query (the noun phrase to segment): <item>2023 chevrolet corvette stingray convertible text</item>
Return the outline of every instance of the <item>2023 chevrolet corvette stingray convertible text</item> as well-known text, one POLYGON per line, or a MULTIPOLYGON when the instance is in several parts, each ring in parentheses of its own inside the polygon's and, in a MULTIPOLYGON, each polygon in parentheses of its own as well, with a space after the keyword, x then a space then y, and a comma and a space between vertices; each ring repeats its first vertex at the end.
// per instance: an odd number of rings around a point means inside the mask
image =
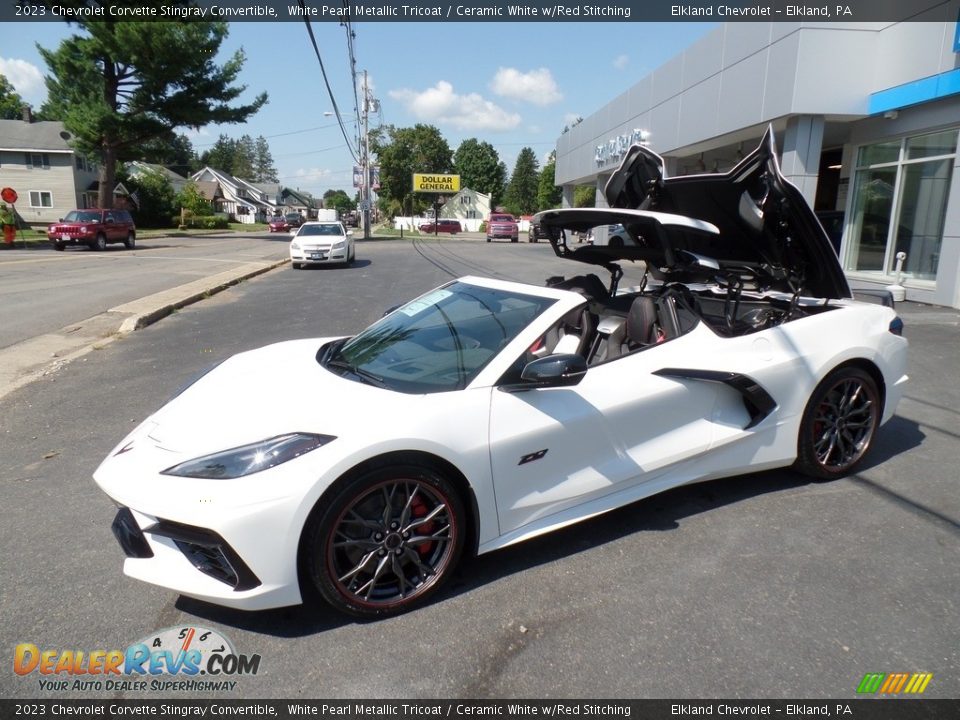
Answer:
POLYGON ((593 273, 550 279, 545 287, 472 277, 460 278, 405 304, 356 336, 280 343, 230 357, 147 419, 113 450, 95 473, 96 483, 121 506, 113 528, 126 553, 126 574, 219 604, 254 610, 300 603, 307 587, 342 611, 367 617, 406 611, 437 591, 464 553, 492 551, 686 483, 788 465, 822 479, 851 473, 867 452, 879 426, 892 416, 906 381, 906 344, 893 308, 854 301, 826 236, 799 192, 782 178, 770 133, 759 148, 728 174, 664 179, 660 159, 646 148, 633 148, 606 187, 611 208, 547 211, 536 217, 559 256, 611 273, 607 285, 593 273), (616 246, 566 246, 567 234, 615 224, 630 241, 616 246), (645 262, 645 281, 635 288, 618 289, 621 261, 645 262))

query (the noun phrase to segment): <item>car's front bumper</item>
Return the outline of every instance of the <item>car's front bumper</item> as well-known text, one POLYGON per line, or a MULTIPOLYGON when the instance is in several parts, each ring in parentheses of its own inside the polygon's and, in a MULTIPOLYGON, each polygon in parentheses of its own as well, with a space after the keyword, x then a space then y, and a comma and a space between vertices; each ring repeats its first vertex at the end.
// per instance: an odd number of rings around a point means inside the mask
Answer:
POLYGON ((132 435, 130 451, 111 455, 93 475, 98 486, 122 509, 114 523, 114 532, 126 556, 122 570, 128 576, 202 600, 244 610, 257 610, 299 604, 301 600, 297 563, 300 534, 315 499, 308 495, 317 482, 317 469, 306 455, 257 474, 230 480, 208 480, 159 474, 155 470, 182 459, 149 441, 150 425, 132 435))
POLYGON ((303 264, 332 264, 343 263, 347 261, 347 249, 343 249, 335 250, 328 252, 291 251, 290 257, 292 262, 303 264))
MULTIPOLYGON (((265 527, 270 524, 267 518, 248 515, 227 523, 222 532, 168 520, 122 506, 113 522, 113 530, 126 556, 123 568, 125 574, 133 578, 164 587, 194 598, 243 610, 258 610, 299 604, 302 600, 295 565, 287 560, 296 557, 296 546, 291 547, 282 532, 257 532, 255 538, 247 539, 250 527, 265 527), (260 575, 252 569, 246 558, 266 557, 273 554, 273 559, 257 562, 260 575), (230 541, 223 536, 223 532, 230 534, 230 541)), ((277 517, 294 509, 280 507, 277 517)))

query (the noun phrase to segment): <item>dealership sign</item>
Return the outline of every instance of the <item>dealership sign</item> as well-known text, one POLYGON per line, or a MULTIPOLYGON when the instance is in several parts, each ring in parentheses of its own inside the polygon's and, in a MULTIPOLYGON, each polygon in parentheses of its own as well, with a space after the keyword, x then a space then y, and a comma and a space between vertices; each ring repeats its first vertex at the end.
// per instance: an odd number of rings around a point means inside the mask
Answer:
POLYGON ((413 173, 413 192, 418 193, 457 193, 460 189, 460 175, 441 174, 413 173))
POLYGON ((649 137, 649 132, 641 129, 634 129, 631 133, 627 133, 616 136, 610 139, 605 143, 596 146, 595 157, 595 161, 597 165, 604 165, 609 162, 621 158, 632 145, 639 144, 646 145, 649 137))

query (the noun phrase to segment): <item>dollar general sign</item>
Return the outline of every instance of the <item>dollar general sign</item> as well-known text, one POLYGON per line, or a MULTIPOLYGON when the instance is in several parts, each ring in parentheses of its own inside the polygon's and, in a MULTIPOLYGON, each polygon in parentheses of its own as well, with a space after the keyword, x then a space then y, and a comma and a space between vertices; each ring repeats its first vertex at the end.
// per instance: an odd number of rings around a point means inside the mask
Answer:
POLYGON ((423 193, 457 193, 460 189, 460 175, 440 174, 413 173, 413 191, 423 193))

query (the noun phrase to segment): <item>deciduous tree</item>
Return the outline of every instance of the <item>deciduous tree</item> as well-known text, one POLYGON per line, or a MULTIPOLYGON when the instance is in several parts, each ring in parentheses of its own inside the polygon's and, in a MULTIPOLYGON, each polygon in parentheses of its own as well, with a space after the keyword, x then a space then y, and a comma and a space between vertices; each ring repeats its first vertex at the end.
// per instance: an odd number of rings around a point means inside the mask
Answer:
POLYGON ((537 203, 537 211, 555 208, 560 206, 562 199, 562 189, 555 184, 555 169, 556 165, 555 156, 555 152, 552 152, 540 172, 538 184, 537 203))
POLYGON ((505 172, 497 151, 490 143, 472 138, 463 141, 457 149, 453 159, 456 172, 461 176, 461 185, 485 194, 490 194, 492 207, 503 200, 505 181, 505 172))
POLYGON ((452 154, 448 144, 438 129, 432 125, 418 124, 411 128, 397 128, 389 125, 370 135, 371 149, 378 155, 380 168, 381 188, 379 192, 382 207, 386 210, 391 199, 402 206, 406 212, 417 213, 429 205, 433 198, 429 195, 415 197, 412 192, 412 177, 414 172, 425 173, 449 173, 453 168, 452 154))

